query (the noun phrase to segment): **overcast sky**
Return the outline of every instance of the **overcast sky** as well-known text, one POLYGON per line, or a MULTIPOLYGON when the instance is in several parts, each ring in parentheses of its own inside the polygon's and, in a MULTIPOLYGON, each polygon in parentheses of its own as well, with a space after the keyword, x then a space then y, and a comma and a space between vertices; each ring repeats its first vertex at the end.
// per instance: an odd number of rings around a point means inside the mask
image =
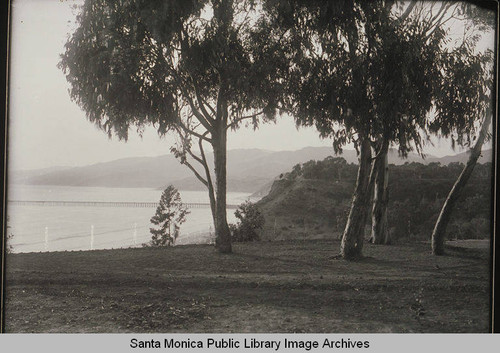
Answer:
MULTIPOLYGON (((74 1, 54 0, 12 0, 10 68, 9 141, 9 170, 21 170, 43 168, 54 166, 79 166, 121 158, 141 156, 155 156, 169 153, 169 148, 174 140, 171 136, 161 140, 152 129, 147 129, 142 139, 135 133, 131 133, 129 141, 125 143, 115 139, 109 140, 106 135, 85 119, 85 115, 76 104, 71 101, 68 94, 68 85, 62 72, 57 67, 59 56, 63 51, 68 35, 74 27, 74 10, 70 9, 74 1)), ((331 141, 319 139, 317 132, 313 128, 297 130, 292 118, 280 118, 276 124, 261 125, 260 129, 256 131, 250 128, 243 128, 235 132, 231 132, 228 137, 228 149, 247 148, 257 148, 271 150, 294 150, 309 146, 331 146, 331 141)), ((459 152, 451 150, 449 142, 442 139, 426 149, 427 153, 442 156, 459 152)), ((489 36, 482 44, 493 47, 493 36, 489 36)))

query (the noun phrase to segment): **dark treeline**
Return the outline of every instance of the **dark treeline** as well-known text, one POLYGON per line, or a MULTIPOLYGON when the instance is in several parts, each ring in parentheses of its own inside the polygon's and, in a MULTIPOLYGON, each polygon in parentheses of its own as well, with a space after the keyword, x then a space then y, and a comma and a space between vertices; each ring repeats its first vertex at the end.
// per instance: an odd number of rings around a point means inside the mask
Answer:
MULTIPOLYGON (((319 229, 323 226, 338 232, 342 231, 346 221, 357 172, 357 165, 348 163, 342 158, 329 157, 322 161, 311 161, 297 165, 288 173, 282 174, 273 186, 270 195, 258 203, 269 219, 267 223, 272 225, 275 218, 279 220, 278 230, 291 231, 295 228, 299 229, 305 225, 306 231, 298 234, 308 237, 307 228, 319 229)), ((413 162, 398 166, 390 164, 388 219, 391 238, 395 240, 429 240, 440 210, 446 197, 463 168, 462 163, 451 163, 445 166, 438 163, 423 164, 413 162)), ((447 233, 448 239, 469 239, 486 238, 490 235, 492 163, 486 163, 477 165, 461 197, 447 233)), ((272 237, 272 232, 277 230, 267 227, 266 232, 268 237, 272 237)), ((366 237, 368 237, 369 224, 367 224, 366 237)))

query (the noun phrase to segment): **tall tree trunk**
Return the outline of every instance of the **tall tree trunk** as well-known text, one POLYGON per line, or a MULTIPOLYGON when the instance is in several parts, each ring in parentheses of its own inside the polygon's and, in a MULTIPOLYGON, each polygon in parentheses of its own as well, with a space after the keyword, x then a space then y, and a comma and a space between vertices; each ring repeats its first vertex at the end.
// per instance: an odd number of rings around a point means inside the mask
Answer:
POLYGON ((227 150, 227 133, 225 124, 220 124, 216 135, 214 134, 212 143, 214 152, 215 173, 216 183, 215 217, 216 249, 222 253, 229 253, 232 251, 231 242, 231 236, 227 221, 226 206, 226 172, 227 150))
POLYGON ((477 140, 474 146, 470 151, 469 160, 453 186, 442 208, 432 234, 432 251, 434 255, 444 255, 444 246, 446 231, 453 209, 461 193, 470 177, 481 154, 481 150, 484 143, 491 120, 491 115, 487 114, 482 126, 477 140))
POLYGON ((374 194, 372 212, 372 225, 370 241, 375 244, 389 244, 390 242, 387 221, 388 191, 388 143, 384 142, 381 148, 380 154, 375 161, 375 171, 374 194))
POLYGON ((343 235, 341 243, 341 256, 345 259, 353 259, 361 257, 364 238, 364 233, 368 211, 369 193, 369 183, 371 160, 371 148, 369 139, 364 139, 361 143, 360 149, 359 164, 358 172, 355 189, 347 222, 343 235))

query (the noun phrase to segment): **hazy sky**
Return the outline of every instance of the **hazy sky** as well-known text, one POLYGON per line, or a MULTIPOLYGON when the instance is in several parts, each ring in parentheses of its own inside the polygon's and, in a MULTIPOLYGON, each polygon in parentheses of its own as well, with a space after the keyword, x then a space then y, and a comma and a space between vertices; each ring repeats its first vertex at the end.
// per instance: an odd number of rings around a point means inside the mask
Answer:
MULTIPOLYGON (((63 52, 65 43, 74 25, 74 15, 71 6, 75 1, 53 0, 12 0, 10 70, 9 139, 9 169, 14 170, 34 169, 55 166, 79 166, 121 158, 140 156, 153 156, 167 154, 174 139, 170 137, 161 140, 152 129, 147 129, 142 139, 135 133, 131 133, 127 143, 115 139, 109 140, 105 134, 85 119, 85 115, 75 103, 71 102, 68 93, 68 85, 62 71, 58 69, 59 55, 63 52)), ((257 132, 250 128, 243 128, 235 132, 231 132, 228 137, 228 149, 245 148, 258 148, 272 150, 294 150, 309 146, 331 146, 331 141, 319 139, 317 132, 313 128, 297 130, 291 118, 282 118, 275 124, 262 125, 257 132)), ((452 151, 448 141, 435 141, 435 146, 427 148, 427 153, 439 156, 457 153, 452 151)), ((486 44, 493 46, 493 39, 491 35, 486 44)))

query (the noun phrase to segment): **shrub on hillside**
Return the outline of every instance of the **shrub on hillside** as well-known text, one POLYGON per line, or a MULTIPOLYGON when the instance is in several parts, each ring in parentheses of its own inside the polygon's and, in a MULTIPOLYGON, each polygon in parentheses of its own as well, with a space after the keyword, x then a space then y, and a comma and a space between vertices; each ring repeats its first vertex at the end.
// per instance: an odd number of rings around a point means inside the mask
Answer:
POLYGON ((356 165, 347 163, 345 159, 341 157, 334 157, 330 156, 321 161, 310 160, 302 164, 298 164, 293 167, 291 172, 280 174, 279 178, 282 179, 291 181, 301 177, 305 179, 320 180, 330 180, 341 181, 345 179, 350 180, 355 180, 357 173, 357 169, 356 165))
POLYGON ((238 218, 239 222, 236 224, 231 224, 230 227, 232 237, 232 241, 237 242, 246 242, 259 240, 258 230, 262 229, 264 225, 265 221, 264 217, 259 210, 257 206, 249 201, 244 202, 246 203, 241 204, 235 212, 235 216, 238 218))

